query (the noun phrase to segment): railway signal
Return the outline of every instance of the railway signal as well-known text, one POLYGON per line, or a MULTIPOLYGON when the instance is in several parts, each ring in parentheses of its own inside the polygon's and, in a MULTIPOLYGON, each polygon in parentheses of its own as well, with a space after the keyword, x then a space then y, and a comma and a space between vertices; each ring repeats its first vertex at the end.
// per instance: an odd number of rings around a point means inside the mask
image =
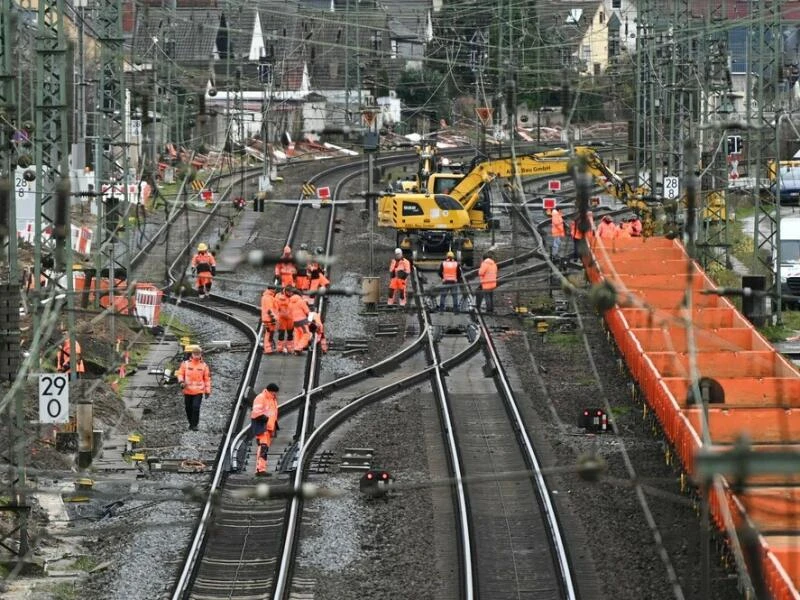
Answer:
POLYGON ((578 426, 585 429, 587 432, 600 433, 604 433, 609 431, 608 426, 608 416, 604 409, 597 408, 584 408, 579 416, 578 422, 578 426))
POLYGON ((360 481, 360 491, 366 495, 374 497, 384 497, 387 493, 394 479, 388 471, 380 469, 371 469, 364 473, 360 481))

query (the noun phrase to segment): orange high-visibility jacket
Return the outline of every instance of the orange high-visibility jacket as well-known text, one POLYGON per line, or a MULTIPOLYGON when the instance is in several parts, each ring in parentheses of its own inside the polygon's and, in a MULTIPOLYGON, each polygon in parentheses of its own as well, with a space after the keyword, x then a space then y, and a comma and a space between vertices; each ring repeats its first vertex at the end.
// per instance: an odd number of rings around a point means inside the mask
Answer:
POLYGON ((321 287, 330 285, 330 280, 326 276, 323 271, 319 270, 314 276, 313 272, 311 278, 309 291, 316 291, 321 287))
POLYGON ((496 262, 492 259, 487 257, 482 262, 479 268, 479 272, 478 272, 481 283, 481 288, 484 290, 491 290, 496 288, 497 284, 497 278, 498 268, 496 262))
POLYGON ((198 273, 207 273, 212 271, 212 267, 216 268, 216 262, 214 256, 209 252, 199 252, 192 258, 192 266, 196 269, 198 273))
POLYGON ((267 324, 273 324, 277 321, 276 306, 275 294, 273 290, 267 290, 262 294, 261 301, 261 322, 267 324))
POLYGON ((617 225, 612 221, 608 221, 604 220, 597 226, 597 233, 598 237, 605 239, 614 239, 617 235, 617 225))
POLYGON ((551 237, 565 237, 565 232, 564 221, 563 216, 559 210, 553 210, 551 218, 551 237))
POLYGON ((289 258, 281 258, 275 266, 275 277, 278 281, 279 285, 284 286, 289 286, 294 285, 294 279, 297 272, 297 269, 293 261, 289 258))
POLYGON ((291 319, 295 324, 299 321, 306 322, 309 311, 308 305, 301 295, 297 294, 293 294, 288 297, 288 307, 291 315, 291 319))
POLYGON ((411 274, 411 266, 409 261, 405 257, 400 259, 392 259, 390 266, 390 274, 391 278, 390 283, 390 289, 404 289, 407 285, 407 281, 411 274), (405 276, 401 275, 403 272, 405 276))
POLYGON ((207 364, 200 358, 191 357, 187 360, 182 362, 176 374, 177 380, 185 385, 183 392, 186 395, 210 394, 211 390, 211 381, 210 370, 207 364))
POLYGON ((278 420, 278 406, 277 395, 265 389, 254 399, 251 414, 251 419, 255 419, 263 416, 267 416, 266 432, 273 436, 276 429, 276 425, 278 420))

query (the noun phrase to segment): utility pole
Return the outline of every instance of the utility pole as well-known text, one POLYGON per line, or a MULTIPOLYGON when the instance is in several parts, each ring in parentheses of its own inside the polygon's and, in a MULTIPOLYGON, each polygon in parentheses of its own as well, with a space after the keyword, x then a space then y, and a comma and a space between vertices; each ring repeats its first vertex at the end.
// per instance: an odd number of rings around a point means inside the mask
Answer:
MULTIPOLYGON (((33 140, 36 184, 34 233, 34 278, 35 294, 32 313, 33 319, 30 351, 32 356, 38 356, 46 347, 60 316, 61 300, 66 294, 67 314, 66 334, 74 349, 74 301, 70 236, 67 120, 67 91, 66 45, 63 16, 64 12, 63 0, 39 0, 35 43, 36 61, 36 81, 33 140), (43 255, 43 235, 49 230, 53 244, 51 256, 43 255), (41 279, 47 269, 50 273, 48 285, 49 297, 44 303, 41 279)), ((22 490, 17 493, 17 506, 21 507, 19 556, 24 557, 28 549, 26 516, 27 506, 24 490, 26 485, 25 462, 26 445, 17 439, 17 482, 22 490)), ((22 395, 15 397, 17 430, 22 433, 25 422, 22 395)), ((75 372, 73 352, 71 371, 75 372)), ((38 360, 33 365, 38 368, 38 360)))
MULTIPOLYGON (((99 289, 107 268, 108 287, 109 325, 111 340, 114 345, 112 364, 116 364, 116 300, 120 290, 116 290, 117 280, 129 282, 131 252, 128 246, 127 217, 130 206, 128 190, 132 182, 128 160, 128 137, 123 64, 121 0, 99 0, 97 26, 100 49, 100 77, 97 104, 100 113, 97 120, 97 136, 95 156, 95 184, 98 194, 98 214, 101 224, 95 263, 99 289), (104 184, 110 188, 107 197, 102 194, 104 184), (122 190, 115 190, 115 185, 122 185, 122 190)), ((82 398, 79 407, 78 427, 79 435, 78 465, 82 468, 89 467, 92 457, 93 415, 91 398, 82 398)), ((153 154, 153 168, 157 170, 157 158, 153 154)), ((128 293, 134 292, 129 286, 128 293)))
POLYGON ((14 105, 17 77, 13 62, 15 32, 11 28, 14 0, 0 0, 0 331, 0 398, 7 409, 2 411, 8 432, 9 464, 7 478, 12 484, 12 505, 15 510, 15 523, 18 533, 18 556, 24 559, 28 551, 27 506, 24 493, 26 474, 27 445, 23 428, 25 419, 22 393, 12 386, 21 368, 20 287, 17 247, 16 206, 16 195, 12 183, 16 164, 11 148, 12 136, 8 125, 17 122, 18 111, 14 105))
MULTIPOLYGON (((782 66, 780 34, 782 0, 758 0, 755 6, 751 5, 750 34, 747 39, 748 64, 753 66, 748 69, 745 102, 745 120, 750 129, 747 134, 746 145, 748 175, 754 179, 754 245, 753 264, 762 266, 764 271, 773 273, 767 297, 779 297, 781 289, 780 278, 780 245, 779 241, 780 193, 776 196, 768 186, 761 186, 761 181, 766 172, 767 161, 774 156, 775 161, 780 161, 780 154, 775 141, 779 137, 778 71, 782 66), (754 90, 753 76, 759 77, 754 90), (778 259, 776 266, 771 263, 776 255, 778 259)), ((776 320, 780 323, 782 306, 779 300, 773 308, 776 320)))
POLYGON ((274 77, 274 57, 267 56, 266 49, 259 66, 259 76, 263 85, 264 96, 263 100, 262 119, 263 161, 263 168, 262 175, 259 187, 259 192, 264 193, 268 193, 272 191, 272 186, 271 181, 272 177, 271 166, 272 168, 271 154, 269 149, 270 141, 270 117, 273 87, 274 77))

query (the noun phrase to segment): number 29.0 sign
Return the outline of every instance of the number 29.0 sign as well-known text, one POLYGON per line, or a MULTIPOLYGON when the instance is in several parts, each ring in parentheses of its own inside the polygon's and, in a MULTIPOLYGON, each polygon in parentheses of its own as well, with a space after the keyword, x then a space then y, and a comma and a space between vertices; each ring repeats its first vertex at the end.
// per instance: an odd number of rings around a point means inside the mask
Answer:
POLYGON ((39 421, 42 423, 67 423, 69 419, 69 391, 68 376, 65 374, 39 374, 39 421))

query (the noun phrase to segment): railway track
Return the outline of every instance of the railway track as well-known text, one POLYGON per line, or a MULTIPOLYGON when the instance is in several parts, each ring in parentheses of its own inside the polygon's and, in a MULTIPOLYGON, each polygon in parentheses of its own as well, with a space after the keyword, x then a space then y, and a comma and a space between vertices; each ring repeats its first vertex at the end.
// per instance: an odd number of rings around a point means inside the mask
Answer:
MULTIPOLYGON (((441 415, 448 415, 453 408, 443 380, 446 373, 479 352, 481 335, 461 349, 449 348, 452 358, 439 359, 439 342, 435 340, 426 303, 420 302, 420 337, 384 361, 324 385, 316 385, 315 376, 318 354, 315 346, 305 361, 291 356, 264 357, 273 369, 258 368, 248 363, 237 405, 241 406, 250 383, 256 389, 279 370, 282 389, 298 380, 301 392, 281 405, 281 430, 273 447, 277 446, 286 432, 294 432, 292 443, 279 462, 279 471, 271 486, 260 486, 242 470, 247 461, 246 421, 242 414, 233 418, 222 448, 223 453, 210 488, 210 496, 173 596, 202 598, 247 596, 253 594, 285 598, 289 591, 304 498, 294 490, 304 490, 315 447, 336 423, 341 423, 359 406, 394 393, 418 381, 431 380, 432 393, 440 399, 441 415), (424 348, 429 365, 360 396, 346 407, 327 416, 321 398, 331 391, 339 392, 380 373, 385 381, 387 365, 397 366, 401 358, 407 360, 412 351, 421 356, 424 348), (274 578, 269 575, 270 567, 276 568, 274 578), (227 472, 231 466, 239 472, 227 472)), ((533 487, 507 504, 517 514, 522 506, 537 507, 542 503, 553 520, 542 520, 525 542, 520 540, 518 529, 506 526, 507 546, 512 557, 504 563, 518 565, 512 585, 520 589, 533 589, 535 579, 556 598, 571 587, 563 543, 557 539, 546 546, 562 549, 562 556, 552 561, 547 584, 542 584, 542 573, 531 574, 520 556, 541 543, 543 532, 557 532, 557 524, 547 506, 547 492, 541 492, 538 501, 533 487), (565 580, 553 579, 560 574, 565 580)), ((463 483, 460 486, 462 556, 461 560, 462 586, 469 597, 478 597, 479 581, 495 590, 503 578, 491 577, 490 571, 477 572, 481 562, 472 557, 474 527, 468 524, 476 517, 467 510, 463 483)), ((335 223, 335 210, 313 212, 308 220, 308 211, 297 204, 285 241, 290 244, 300 239, 319 240, 323 234, 329 252, 335 223)), ((200 309, 211 313, 220 308, 229 313, 229 298, 212 294, 212 301, 199 304, 200 309)), ((454 433, 446 446, 451 448, 451 464, 459 464, 454 421, 448 420, 442 430, 454 433)), ((496 500, 474 501, 477 514, 489 515, 496 500)), ((536 464, 530 448, 527 454, 519 454, 514 465, 536 464)), ((510 387, 501 370, 494 373, 509 402, 510 387)), ((476 464, 473 457, 469 470, 477 474, 492 472, 492 466, 476 464)), ((459 427, 469 436, 469 419, 461 417, 459 427)), ((524 423, 508 424, 509 431, 525 431, 524 423)), ((254 309, 243 306, 235 310, 252 313, 254 309)), ((318 298, 318 309, 324 310, 324 298, 318 298)), ((496 398, 497 392, 486 392, 486 399, 496 398)), ((464 388, 459 395, 466 396, 470 390, 464 388)), ((451 475, 462 481, 456 469, 451 475)), ((472 325, 473 330, 481 330, 481 325, 472 325)), ((257 351, 249 359, 256 362, 257 351)), ((489 333, 483 325, 483 337, 489 333)))
MULTIPOLYGON (((440 400, 441 431, 452 434, 452 442, 439 442, 451 452, 443 464, 461 465, 456 469, 438 474, 439 479, 459 481, 452 506, 458 507, 451 531, 461 551, 457 569, 459 597, 492 597, 496 594, 534 594, 538 597, 573 597, 574 591, 564 540, 559 538, 554 507, 548 503, 545 477, 501 481, 495 473, 541 473, 521 410, 515 410, 511 390, 520 386, 509 383, 491 339, 491 327, 464 314, 456 335, 442 335, 455 315, 425 315, 426 302, 419 302, 419 316, 397 316, 407 340, 395 351, 386 350, 387 357, 343 377, 324 379, 320 374, 320 354, 316 348, 305 357, 259 355, 256 300, 271 272, 261 266, 243 266, 263 283, 237 288, 238 268, 223 293, 212 292, 212 298, 201 303, 183 297, 184 306, 238 320, 249 328, 254 350, 250 352, 214 473, 208 488, 210 494, 172 597, 284 597, 307 592, 315 585, 295 563, 306 505, 310 499, 326 497, 326 469, 319 467, 327 438, 335 436, 346 421, 380 399, 400 396, 412 387, 440 400), (281 428, 269 462, 277 469, 266 485, 248 474, 252 448, 246 432, 248 395, 274 379, 281 384, 281 428), (545 534, 556 535, 543 544, 545 534), (487 421, 495 433, 487 434, 487 421), (286 449, 278 457, 276 448, 286 449)), ((283 244, 323 245, 328 256, 336 251, 337 210, 348 210, 335 204, 329 208, 315 209, 300 203, 278 223, 285 235, 253 236, 249 239, 267 255, 278 255, 283 244)), ((515 277, 551 269, 539 248, 514 257, 515 277)), ((320 175, 321 184, 344 177, 347 167, 336 167, 320 175)), ((325 312, 325 297, 320 297, 316 308, 325 312)), ((176 277, 181 273, 180 259, 173 264, 176 277)), ((334 198, 343 194, 343 184, 337 184, 334 198)))

